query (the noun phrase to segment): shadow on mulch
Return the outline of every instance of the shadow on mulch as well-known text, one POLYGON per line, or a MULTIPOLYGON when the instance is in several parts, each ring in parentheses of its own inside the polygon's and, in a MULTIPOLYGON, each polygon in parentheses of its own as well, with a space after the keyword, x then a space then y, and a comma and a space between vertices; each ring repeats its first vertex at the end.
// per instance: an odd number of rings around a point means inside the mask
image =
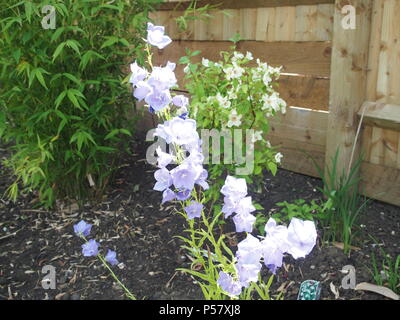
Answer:
MULTIPOLYGON (((32 194, 20 199, 15 204, 4 199, 0 201, 0 299, 50 299, 67 300, 90 299, 125 299, 124 294, 97 259, 83 257, 81 253, 82 241, 73 234, 73 225, 82 219, 94 224, 91 237, 101 243, 102 250, 109 248, 117 251, 120 265, 113 268, 122 282, 140 299, 202 299, 201 291, 192 278, 174 270, 179 267, 189 267, 190 260, 180 248, 180 240, 173 236, 182 234, 185 227, 185 220, 173 212, 173 205, 160 206, 161 193, 151 190, 154 184, 153 169, 143 158, 146 145, 142 145, 141 155, 128 156, 121 167, 114 182, 102 201, 94 205, 86 205, 80 210, 75 204, 68 207, 58 206, 58 210, 50 211, 32 209, 36 200, 32 194), (42 288, 42 268, 45 264, 56 267, 57 289, 47 290, 42 288)), ((307 258, 296 261, 287 256, 285 265, 277 275, 272 288, 272 293, 285 289, 285 299, 296 299, 300 283, 307 279, 321 280, 323 287, 320 299, 336 299, 330 288, 330 282, 339 288, 344 275, 339 271, 346 265, 353 265, 356 269, 357 283, 365 281, 372 282, 372 277, 367 268, 371 266, 371 252, 380 257, 378 248, 382 248, 390 255, 399 254, 400 224, 400 208, 372 200, 360 222, 365 228, 359 228, 356 246, 361 249, 352 253, 351 257, 347 257, 336 247, 316 247, 307 258), (369 234, 378 239, 379 243, 374 243, 369 234)), ((282 201, 292 201, 299 198, 310 200, 321 197, 316 187, 321 186, 320 180, 279 169, 277 176, 265 175, 261 193, 251 192, 253 199, 264 207, 266 213, 275 208, 275 203, 282 201)), ((359 291, 339 289, 340 299, 383 299, 379 295, 359 291)), ((0 192, 3 193, 10 179, 3 173, 0 179, 0 192)), ((0 155, 5 156, 5 150, 0 151, 0 155)), ((264 276, 269 277, 264 267, 264 276)))

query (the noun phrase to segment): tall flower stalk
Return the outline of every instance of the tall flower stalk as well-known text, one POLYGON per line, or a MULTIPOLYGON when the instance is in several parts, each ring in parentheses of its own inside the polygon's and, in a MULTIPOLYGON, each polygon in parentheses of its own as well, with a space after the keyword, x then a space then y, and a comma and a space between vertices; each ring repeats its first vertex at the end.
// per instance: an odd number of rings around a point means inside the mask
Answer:
POLYGON ((186 219, 188 226, 186 237, 178 236, 184 243, 183 248, 187 249, 192 259, 191 267, 178 269, 196 277, 206 299, 223 299, 228 297, 234 299, 252 299, 256 291, 261 299, 269 299, 269 288, 277 269, 281 266, 284 254, 289 253, 295 258, 303 257, 311 251, 316 241, 316 230, 313 222, 293 219, 289 226, 277 226, 275 221, 271 217, 266 226, 266 236, 260 239, 251 235, 256 218, 251 214, 255 209, 250 196, 247 196, 247 185, 244 179, 228 176, 220 192, 224 195, 224 206, 221 212, 213 217, 206 212, 203 191, 209 188, 207 180, 208 172, 203 166, 204 157, 202 153, 201 143, 195 120, 189 118, 187 107, 189 103, 188 99, 182 95, 173 95, 170 90, 178 85, 174 72, 176 64, 168 61, 164 67, 153 66, 150 45, 163 48, 172 41, 165 33, 164 27, 148 24, 147 47, 149 72, 135 62, 131 64, 132 73, 130 80, 134 89, 133 94, 139 101, 144 100, 150 112, 156 113, 163 123, 157 126, 154 135, 161 138, 174 147, 175 154, 167 153, 157 148, 157 170, 154 175, 156 180, 154 190, 162 192, 162 203, 169 201, 179 201, 181 209, 176 211, 186 219), (246 232, 246 238, 239 243, 236 254, 224 243, 225 235, 215 236, 214 228, 219 217, 224 214, 226 219, 235 213, 233 219, 237 233, 246 232), (265 284, 260 275, 262 263, 273 273, 265 284))

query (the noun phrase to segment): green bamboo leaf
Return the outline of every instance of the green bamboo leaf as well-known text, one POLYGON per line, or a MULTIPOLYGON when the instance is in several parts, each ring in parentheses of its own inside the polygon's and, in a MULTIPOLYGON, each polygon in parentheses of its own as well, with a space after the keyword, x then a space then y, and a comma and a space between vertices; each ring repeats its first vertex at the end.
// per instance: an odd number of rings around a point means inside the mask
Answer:
POLYGON ((63 50, 66 44, 67 43, 64 42, 60 43, 56 49, 53 54, 53 58, 52 61, 54 62, 55 60, 60 54, 63 50))
POLYGON ((74 106, 79 109, 82 110, 82 108, 81 108, 77 99, 73 91, 73 89, 69 89, 67 92, 67 96, 74 106))
POLYGON ((65 42, 67 46, 68 47, 72 49, 79 55, 80 55, 80 52, 79 47, 81 47, 80 43, 75 40, 68 40, 65 42))
POLYGON ((47 90, 49 89, 47 87, 42 73, 47 73, 44 69, 40 68, 38 68, 37 70, 36 68, 35 75, 40 84, 47 90))
POLYGON ((69 79, 75 83, 79 86, 81 85, 81 81, 74 76, 73 74, 67 73, 63 73, 64 76, 69 79))
POLYGON ((112 36, 108 36, 106 41, 104 42, 100 48, 101 49, 111 46, 119 41, 119 38, 112 36))
POLYGON ((29 23, 31 23, 31 18, 33 10, 33 6, 32 2, 28 1, 25 1, 24 5, 25 9, 25 14, 29 23))
POLYGON ((49 41, 53 42, 57 40, 64 31, 65 29, 65 27, 61 27, 57 28, 54 32, 51 37, 51 40, 49 41))
POLYGON ((67 94, 67 90, 65 90, 61 92, 58 96, 55 101, 55 109, 57 109, 67 94))

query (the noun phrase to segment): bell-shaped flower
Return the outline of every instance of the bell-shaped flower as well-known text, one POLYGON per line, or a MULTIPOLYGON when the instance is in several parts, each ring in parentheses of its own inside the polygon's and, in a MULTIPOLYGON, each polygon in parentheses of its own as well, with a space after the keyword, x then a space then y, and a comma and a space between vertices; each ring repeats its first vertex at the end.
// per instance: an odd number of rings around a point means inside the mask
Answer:
POLYGON ((244 213, 242 214, 238 214, 234 216, 233 220, 234 224, 235 222, 236 232, 252 232, 254 223, 255 223, 256 219, 254 216, 249 213, 244 213))
POLYGON ((194 218, 200 218, 203 209, 203 205, 202 204, 195 201, 192 201, 190 205, 186 206, 184 209, 187 214, 189 220, 193 219, 194 218))
POLYGON ((313 221, 304 221, 293 217, 288 227, 288 236, 289 248, 288 252, 296 259, 304 257, 311 252, 316 243, 317 236, 317 232, 313 221))
POLYGON ((242 289, 240 282, 236 281, 228 274, 222 271, 219 272, 219 277, 217 281, 218 284, 221 288, 223 290, 232 296, 237 296, 241 293, 242 289))
POLYGON ((165 35, 165 28, 162 26, 155 26, 151 23, 149 22, 147 26, 147 42, 154 46, 159 47, 157 48, 162 49, 164 48, 172 42, 171 38, 165 35))
POLYGON ((153 92, 153 88, 147 83, 143 81, 139 81, 137 84, 136 88, 133 93, 134 97, 140 101, 141 101, 147 97, 147 96, 153 92))
POLYGON ((144 80, 147 76, 147 71, 139 66, 136 61, 131 64, 130 63, 130 67, 132 74, 129 81, 134 86, 136 86, 138 83, 139 82, 144 80))
POLYGON ((154 176, 157 182, 153 188, 154 190, 159 191, 163 191, 168 188, 172 185, 172 180, 170 172, 165 168, 161 168, 154 173, 154 176))
POLYGON ((168 106, 171 101, 171 97, 170 92, 168 89, 162 91, 154 90, 145 96, 145 102, 156 111, 159 111, 163 109, 168 106))
POLYGON ((227 197, 236 198, 244 198, 247 194, 247 185, 245 179, 241 178, 236 178, 232 176, 227 176, 225 182, 224 186, 221 189, 221 193, 227 197))

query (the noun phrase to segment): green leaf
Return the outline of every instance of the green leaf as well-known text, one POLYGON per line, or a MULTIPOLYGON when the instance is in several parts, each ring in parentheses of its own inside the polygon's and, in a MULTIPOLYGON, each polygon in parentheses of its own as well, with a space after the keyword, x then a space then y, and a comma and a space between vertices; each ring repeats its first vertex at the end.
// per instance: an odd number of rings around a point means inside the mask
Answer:
POLYGON ((59 44, 53 54, 53 58, 52 61, 54 62, 55 60, 60 54, 63 50, 66 44, 67 43, 63 42, 59 44))
POLYGON ((81 46, 80 43, 75 40, 68 40, 65 42, 68 47, 72 49, 79 55, 80 55, 79 47, 81 46))
POLYGON ((114 36, 108 36, 106 41, 104 42, 100 48, 101 49, 111 46, 119 41, 119 38, 114 36))
POLYGON ((47 90, 49 89, 47 87, 42 73, 47 73, 47 74, 49 73, 45 71, 45 70, 41 68, 37 68, 36 70, 35 68, 35 75, 40 84, 47 90))
POLYGON ((31 23, 31 19, 33 10, 33 6, 32 2, 28 1, 25 1, 24 5, 25 9, 25 14, 29 23, 31 23))
POLYGON ((60 27, 58 28, 54 31, 54 32, 51 37, 51 40, 49 41, 53 42, 57 40, 63 32, 65 29, 65 27, 60 27))
POLYGON ((276 175, 277 171, 277 165, 273 162, 268 162, 268 168, 274 176, 276 175))
POLYGON ((67 94, 67 91, 69 90, 65 90, 61 92, 58 96, 55 101, 55 108, 57 109, 67 94))
POLYGON ((67 95, 69 99, 75 107, 81 110, 83 109, 81 108, 79 103, 74 93, 73 89, 69 89, 67 92, 67 95))

